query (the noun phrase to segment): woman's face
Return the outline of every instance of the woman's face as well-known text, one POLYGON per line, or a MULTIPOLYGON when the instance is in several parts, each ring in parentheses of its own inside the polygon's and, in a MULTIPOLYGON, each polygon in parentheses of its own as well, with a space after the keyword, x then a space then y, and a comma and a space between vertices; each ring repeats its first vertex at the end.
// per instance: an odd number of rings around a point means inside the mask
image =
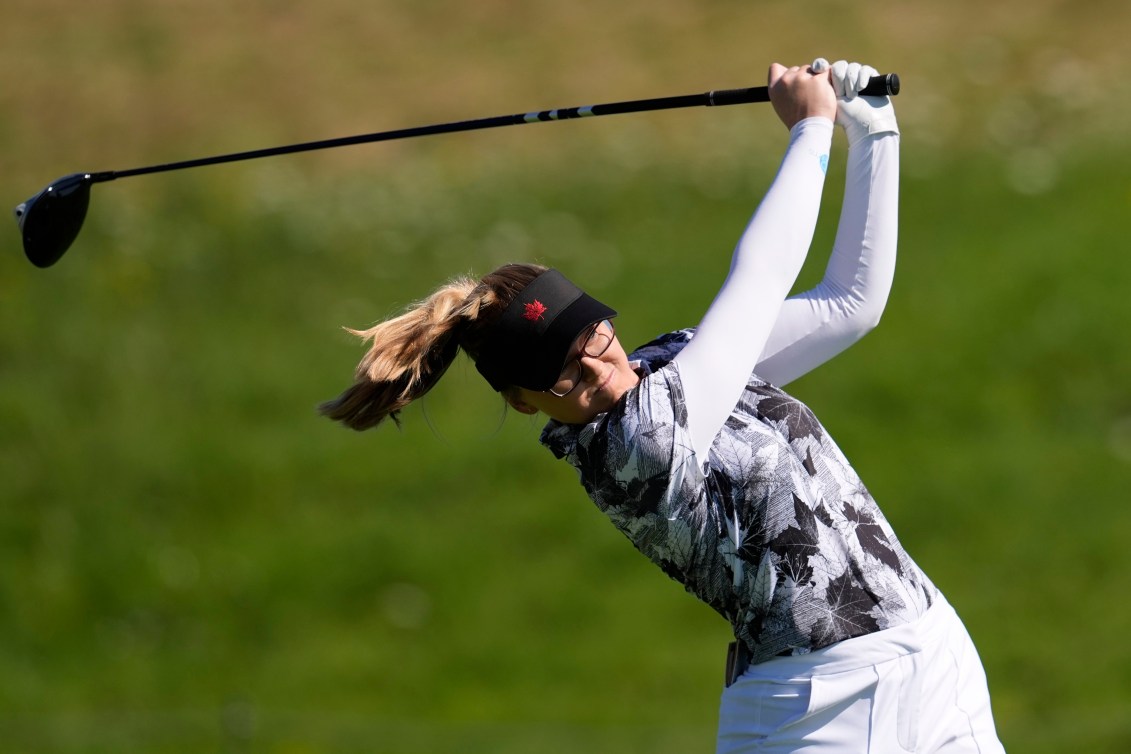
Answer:
MULTIPOLYGON (((598 356, 588 356, 582 349, 582 341, 590 335, 588 330, 574 344, 563 376, 581 366, 575 387, 562 397, 551 392, 534 391, 523 388, 514 388, 505 395, 509 404, 522 413, 533 414, 540 411, 550 417, 564 423, 581 424, 608 410, 630 389, 638 385, 639 377, 630 366, 626 353, 614 334, 607 348, 598 356)), ((600 324, 598 328, 608 328, 608 324, 600 324)))

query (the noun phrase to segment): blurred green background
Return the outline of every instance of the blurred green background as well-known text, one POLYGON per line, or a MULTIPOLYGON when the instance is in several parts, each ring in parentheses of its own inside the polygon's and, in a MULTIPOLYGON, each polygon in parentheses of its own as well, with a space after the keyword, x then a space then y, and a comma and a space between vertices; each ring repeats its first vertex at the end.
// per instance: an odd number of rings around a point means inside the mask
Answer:
MULTIPOLYGON (((570 470, 537 444, 540 422, 509 414, 464 360, 396 427, 356 435, 315 416, 314 406, 346 386, 361 350, 341 329, 385 318, 450 276, 520 259, 555 265, 622 311, 617 331, 629 345, 697 320, 725 274, 732 246, 776 169, 786 135, 767 105, 625 116, 376 145, 133 179, 96 187, 84 234, 57 267, 38 271, 24 260, 14 222, 0 236, 0 744, 3 752, 712 752, 728 626, 640 557, 588 502, 570 470)), ((883 325, 854 349, 792 386, 837 437, 913 554, 963 615, 985 659, 1001 736, 1011 752, 1131 752, 1131 550, 1131 391, 1129 220, 1131 89, 1125 70, 1131 5, 1056 1, 755 4, 727 0, 287 2, 5 0, 0 39, 0 207, 12 207, 67 172, 124 168, 285 143, 512 112, 761 84, 769 62, 848 57, 901 73, 903 152, 901 261, 883 325)), ((844 142, 838 134, 815 251, 800 285, 818 278, 840 204, 844 142)))

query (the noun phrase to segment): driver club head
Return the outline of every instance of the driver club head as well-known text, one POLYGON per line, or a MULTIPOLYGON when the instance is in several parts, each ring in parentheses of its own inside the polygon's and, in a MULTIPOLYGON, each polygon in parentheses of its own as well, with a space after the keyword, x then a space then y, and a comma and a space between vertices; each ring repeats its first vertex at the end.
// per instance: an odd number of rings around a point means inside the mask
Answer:
POLYGON ((87 173, 76 173, 58 179, 38 194, 15 208, 15 216, 21 230, 25 255, 36 267, 47 268, 57 262, 69 248, 79 233, 87 212, 93 175, 87 173))

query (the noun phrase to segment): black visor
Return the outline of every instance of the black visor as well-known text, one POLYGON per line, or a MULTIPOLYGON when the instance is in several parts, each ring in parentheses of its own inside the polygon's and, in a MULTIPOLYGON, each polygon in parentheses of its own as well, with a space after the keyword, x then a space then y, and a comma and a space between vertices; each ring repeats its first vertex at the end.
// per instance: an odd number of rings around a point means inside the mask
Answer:
POLYGON ((588 327, 603 320, 616 316, 617 312, 583 292, 556 270, 551 269, 541 274, 523 289, 508 306, 495 327, 488 344, 479 355, 475 366, 497 392, 513 385, 540 392, 552 387, 560 375, 576 339, 588 327))

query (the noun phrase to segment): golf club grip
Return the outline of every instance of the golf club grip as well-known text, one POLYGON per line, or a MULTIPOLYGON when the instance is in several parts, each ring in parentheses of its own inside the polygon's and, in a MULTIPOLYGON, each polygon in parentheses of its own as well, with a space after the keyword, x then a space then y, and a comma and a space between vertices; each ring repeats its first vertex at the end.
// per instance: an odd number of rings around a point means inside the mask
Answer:
MULTIPOLYGON (((749 88, 713 91, 709 93, 709 106, 718 106, 765 102, 769 102, 769 90, 767 86, 749 88)), ((900 88, 900 82, 898 74, 890 73, 871 77, 868 84, 860 91, 860 95, 871 96, 894 96, 899 94, 900 88)))

